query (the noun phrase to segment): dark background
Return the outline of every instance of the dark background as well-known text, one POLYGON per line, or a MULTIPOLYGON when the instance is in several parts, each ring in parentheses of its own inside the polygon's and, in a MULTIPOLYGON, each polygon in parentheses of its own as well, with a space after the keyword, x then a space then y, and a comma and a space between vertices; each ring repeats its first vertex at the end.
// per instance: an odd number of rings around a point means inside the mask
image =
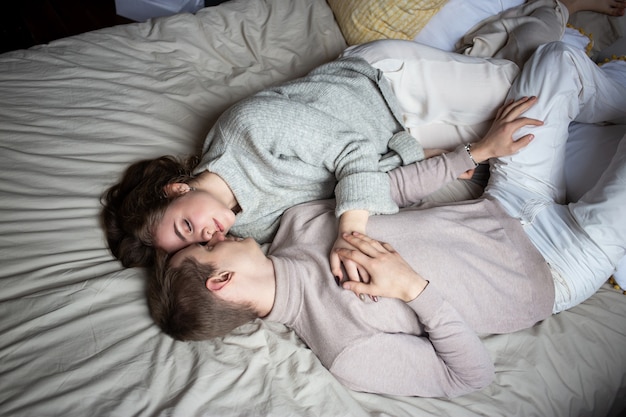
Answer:
MULTIPOLYGON (((47 43, 53 40, 89 31, 121 24, 132 23, 129 19, 116 15, 115 10, 115 0, 4 0, 2 10, 0 14, 0 53, 18 49, 24 49, 35 45, 47 43)), ((225 0, 205 0, 207 6, 218 4, 225 0)))

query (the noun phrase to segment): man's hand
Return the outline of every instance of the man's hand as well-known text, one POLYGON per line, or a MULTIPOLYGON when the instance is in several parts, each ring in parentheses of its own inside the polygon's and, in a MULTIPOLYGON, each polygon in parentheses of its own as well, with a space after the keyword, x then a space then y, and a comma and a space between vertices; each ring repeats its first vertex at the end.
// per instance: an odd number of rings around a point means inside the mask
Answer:
POLYGON ((543 121, 519 116, 537 102, 537 97, 524 97, 524 98, 506 103, 498 110, 496 117, 490 129, 485 137, 481 140, 473 144, 471 148, 471 153, 475 162, 480 163, 490 158, 511 155, 518 152, 532 141, 535 135, 529 134, 522 137, 517 140, 513 140, 513 134, 522 127, 528 125, 539 126, 543 125, 543 121))

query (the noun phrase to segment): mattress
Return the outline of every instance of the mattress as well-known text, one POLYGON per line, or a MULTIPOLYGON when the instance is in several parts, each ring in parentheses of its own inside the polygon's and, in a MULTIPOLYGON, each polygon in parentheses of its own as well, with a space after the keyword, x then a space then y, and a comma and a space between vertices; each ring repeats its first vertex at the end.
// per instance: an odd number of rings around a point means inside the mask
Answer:
POLYGON ((234 0, 202 11, 100 30, 52 42, 47 45, 0 55, 0 416, 367 416, 617 416, 626 409, 626 297, 607 284, 585 303, 523 331, 506 335, 481 335, 496 363, 496 380, 482 391, 454 399, 391 397, 349 391, 338 383, 291 330, 279 324, 257 321, 243 326, 224 338, 200 342, 178 342, 161 333, 150 319, 145 298, 146 270, 123 268, 108 251, 99 219, 101 195, 132 161, 167 154, 197 153, 207 132, 220 113, 236 101, 271 84, 294 78, 337 56, 347 46, 328 6, 323 0, 234 0))

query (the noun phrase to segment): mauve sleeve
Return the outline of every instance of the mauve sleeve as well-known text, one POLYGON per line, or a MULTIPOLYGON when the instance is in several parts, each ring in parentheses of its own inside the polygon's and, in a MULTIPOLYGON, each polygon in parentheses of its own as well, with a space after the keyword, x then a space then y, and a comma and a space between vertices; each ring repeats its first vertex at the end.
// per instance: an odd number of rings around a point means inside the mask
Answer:
POLYGON ((419 297, 407 304, 415 311, 427 334, 421 336, 396 333, 380 333, 347 348, 336 358, 330 369, 337 379, 352 390, 392 395, 428 397, 454 397, 482 389, 491 383, 494 377, 494 365, 489 353, 475 332, 467 325, 459 314, 432 286, 428 286, 419 297))
POLYGON ((391 188, 392 200, 400 207, 405 207, 418 202, 431 193, 437 190, 447 183, 456 179, 464 172, 474 168, 474 164, 463 146, 459 146, 451 152, 429 158, 404 166, 396 168, 388 172, 391 188))

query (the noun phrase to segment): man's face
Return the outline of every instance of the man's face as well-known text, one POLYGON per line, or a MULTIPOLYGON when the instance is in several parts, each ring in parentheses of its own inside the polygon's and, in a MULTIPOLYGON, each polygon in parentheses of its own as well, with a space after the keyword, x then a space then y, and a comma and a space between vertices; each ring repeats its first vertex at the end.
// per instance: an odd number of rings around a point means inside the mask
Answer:
POLYGON ((171 265, 176 266, 181 263, 184 259, 191 258, 202 264, 214 264, 217 268, 215 277, 206 277, 208 286, 214 278, 220 281, 229 276, 227 285, 215 292, 222 299, 236 303, 247 303, 254 302, 263 291, 266 285, 274 285, 273 280, 267 282, 259 277, 268 275, 258 273, 270 261, 265 255, 256 241, 251 238, 243 239, 228 237, 224 240, 210 245, 194 244, 183 249, 174 255, 171 261, 171 265))
POLYGON ((216 266, 218 271, 232 271, 239 274, 245 274, 253 277, 258 270, 258 267, 268 260, 256 241, 250 237, 244 239, 227 236, 223 240, 206 244, 193 244, 179 251, 172 257, 171 264, 178 265, 183 259, 191 257, 202 264, 212 263, 216 266))

